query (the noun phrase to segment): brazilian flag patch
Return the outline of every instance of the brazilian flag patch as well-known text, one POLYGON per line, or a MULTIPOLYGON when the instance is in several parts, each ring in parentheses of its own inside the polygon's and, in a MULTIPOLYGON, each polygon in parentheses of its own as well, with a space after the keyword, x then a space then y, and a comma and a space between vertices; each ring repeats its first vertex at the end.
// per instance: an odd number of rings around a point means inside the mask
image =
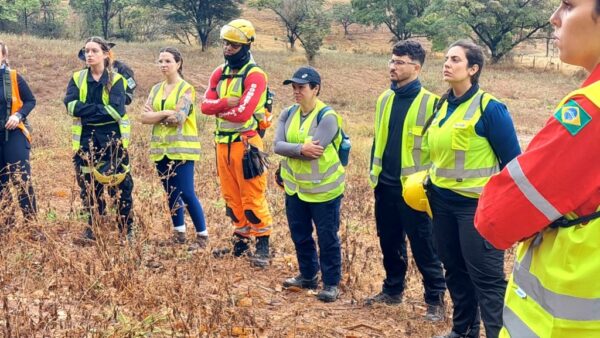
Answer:
POLYGON ((562 106, 558 108, 554 115, 554 116, 569 132, 573 136, 580 132, 592 119, 590 115, 576 102, 574 100, 570 100, 562 106))

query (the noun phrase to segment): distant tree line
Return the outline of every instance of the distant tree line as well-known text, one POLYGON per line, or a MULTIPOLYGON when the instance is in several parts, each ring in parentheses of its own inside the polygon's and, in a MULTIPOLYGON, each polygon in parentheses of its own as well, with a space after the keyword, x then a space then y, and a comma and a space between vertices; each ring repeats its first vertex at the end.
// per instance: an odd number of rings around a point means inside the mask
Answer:
MULTIPOLYGON (((391 41, 420 37, 429 39, 436 50, 443 49, 450 41, 460 37, 469 36, 487 47, 492 61, 497 62, 507 55, 516 45, 533 37, 548 38, 548 18, 557 0, 352 0, 348 3, 330 3, 325 0, 248 0, 248 6, 269 11, 280 21, 285 30, 286 46, 295 51, 297 41, 302 45, 310 62, 317 55, 323 44, 323 40, 330 32, 331 23, 335 22, 343 27, 345 37, 351 35, 350 26, 358 24, 375 28, 386 27, 390 33, 391 41)), ((128 41, 146 41, 170 37, 186 44, 199 44, 204 51, 218 39, 218 30, 228 20, 243 15, 240 7, 244 0, 70 0, 66 2, 59 0, 1 0, 0 5, 0 32, 24 33, 48 37, 80 38, 91 35, 100 35, 109 39, 119 38, 128 41)))

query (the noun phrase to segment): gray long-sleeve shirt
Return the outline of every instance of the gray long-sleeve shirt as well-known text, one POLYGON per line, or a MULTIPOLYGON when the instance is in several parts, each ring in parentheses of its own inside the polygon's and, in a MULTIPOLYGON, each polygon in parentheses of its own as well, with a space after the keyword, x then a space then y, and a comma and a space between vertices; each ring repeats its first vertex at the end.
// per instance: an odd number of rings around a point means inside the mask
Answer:
MULTIPOLYGON (((282 156, 305 160, 312 160, 312 159, 301 155, 302 143, 291 143, 286 141, 285 130, 285 125, 289 115, 290 106, 281 112, 275 135, 274 144, 274 152, 282 156)), ((324 148, 328 146, 336 135, 338 131, 337 117, 333 114, 326 114, 318 124, 313 137, 313 140, 318 140, 320 145, 324 148)), ((301 123, 304 123, 309 114, 305 115, 306 116, 301 115, 301 123)), ((318 112, 313 110, 310 114, 318 114, 318 112)))

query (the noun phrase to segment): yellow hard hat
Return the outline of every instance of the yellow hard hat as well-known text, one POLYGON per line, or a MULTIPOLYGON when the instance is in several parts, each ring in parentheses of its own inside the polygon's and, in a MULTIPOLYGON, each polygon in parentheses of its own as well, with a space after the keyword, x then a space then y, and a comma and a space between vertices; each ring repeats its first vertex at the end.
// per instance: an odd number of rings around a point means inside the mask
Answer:
POLYGON ((403 197, 407 205, 413 209, 418 211, 425 212, 431 217, 432 217, 431 209, 425 191, 424 184, 427 177, 427 171, 419 171, 419 172, 409 175, 406 180, 403 186, 403 197))
POLYGON ((100 164, 93 168, 92 172, 95 180, 104 185, 109 186, 114 186, 118 185, 123 182, 126 176, 129 171, 129 166, 122 164, 116 168, 112 168, 108 162, 101 162, 100 164))
POLYGON ((249 44, 254 41, 255 37, 255 29, 251 22, 247 20, 243 19, 235 19, 222 27, 220 33, 220 39, 225 40, 236 43, 249 44))

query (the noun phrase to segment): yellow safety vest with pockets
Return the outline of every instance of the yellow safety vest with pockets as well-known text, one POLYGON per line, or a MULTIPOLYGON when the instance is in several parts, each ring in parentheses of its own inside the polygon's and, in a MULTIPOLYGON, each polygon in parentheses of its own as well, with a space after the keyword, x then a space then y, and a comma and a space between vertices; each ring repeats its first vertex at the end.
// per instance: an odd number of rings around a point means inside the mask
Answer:
POLYGON ((195 90, 190 84, 182 79, 169 94, 166 98, 163 108, 162 101, 166 82, 162 82, 154 86, 151 91, 150 100, 154 111, 171 110, 175 110, 178 102, 187 91, 191 90, 191 108, 190 112, 182 126, 171 126, 160 124, 154 124, 152 131, 152 135, 150 147, 150 156, 152 160, 156 162, 161 160, 166 156, 172 160, 187 160, 196 161, 200 159, 200 145, 197 128, 196 119, 196 110, 193 103, 195 100, 195 90))
MULTIPOLYGON (((290 195, 297 194, 300 199, 306 202, 320 203, 330 201, 344 193, 345 185, 345 170, 340 161, 336 148, 341 142, 341 133, 339 131, 333 141, 325 148, 322 156, 317 159, 307 160, 285 157, 281 163, 281 175, 286 193, 290 195)), ((301 119, 301 108, 294 106, 288 108, 289 115, 285 124, 285 132, 286 142, 303 144, 311 141, 317 127, 317 113, 327 105, 318 100, 316 106, 302 122, 301 119)), ((323 117, 333 114, 338 122, 338 128, 342 127, 342 119, 334 110, 328 110, 323 117)))
POLYGON ((432 165, 430 169, 430 178, 432 183, 439 187, 451 190, 461 195, 472 198, 479 198, 483 188, 493 174, 499 172, 499 162, 488 140, 484 137, 478 135, 475 130, 475 126, 490 100, 495 98, 480 89, 473 97, 459 105, 449 118, 440 127, 438 123, 446 117, 448 107, 448 103, 444 102, 428 130, 427 137, 432 165))

